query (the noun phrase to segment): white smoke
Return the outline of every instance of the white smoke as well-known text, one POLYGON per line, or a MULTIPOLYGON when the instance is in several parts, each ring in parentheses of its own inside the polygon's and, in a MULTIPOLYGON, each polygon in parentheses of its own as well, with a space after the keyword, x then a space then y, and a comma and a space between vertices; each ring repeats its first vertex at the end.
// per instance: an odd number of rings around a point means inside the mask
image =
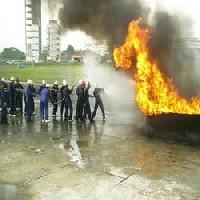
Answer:
POLYGON ((98 60, 95 56, 91 55, 87 55, 84 59, 84 72, 86 79, 90 81, 92 87, 90 92, 92 93, 96 84, 100 88, 104 88, 105 92, 102 96, 103 102, 104 102, 105 110, 110 119, 113 119, 113 122, 120 123, 138 123, 138 121, 140 114, 137 107, 135 100, 135 92, 134 90, 135 84, 134 80, 132 76, 130 77, 122 71, 118 71, 113 67, 108 66, 99 64, 98 60))

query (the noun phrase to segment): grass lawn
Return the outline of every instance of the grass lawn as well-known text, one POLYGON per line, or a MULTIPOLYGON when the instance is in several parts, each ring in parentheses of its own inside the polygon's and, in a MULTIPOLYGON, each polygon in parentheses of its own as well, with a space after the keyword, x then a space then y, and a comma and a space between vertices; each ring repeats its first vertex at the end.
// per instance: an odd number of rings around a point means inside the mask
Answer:
POLYGON ((20 81, 26 81, 27 79, 31 79, 35 83, 40 83, 43 79, 50 83, 50 84, 58 80, 60 84, 64 78, 65 79, 71 84, 75 84, 76 83, 78 79, 84 78, 83 69, 84 66, 80 64, 51 64, 47 65, 43 64, 35 64, 34 66, 30 65, 26 65, 26 67, 21 69, 16 65, 0 65, 0 78, 4 76, 6 80, 9 80, 11 76, 18 77, 20 78, 20 81))

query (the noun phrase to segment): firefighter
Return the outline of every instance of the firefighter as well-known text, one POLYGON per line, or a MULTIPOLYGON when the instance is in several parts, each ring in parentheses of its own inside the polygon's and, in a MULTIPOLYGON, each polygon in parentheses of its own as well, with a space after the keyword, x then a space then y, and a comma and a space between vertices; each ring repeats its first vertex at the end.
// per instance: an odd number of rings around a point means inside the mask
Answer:
POLYGON ((46 87, 46 81, 44 80, 42 80, 42 85, 40 87, 38 92, 40 96, 40 94, 41 90, 46 87))
POLYGON ((58 81, 55 81, 55 82, 52 89, 51 90, 51 99, 53 106, 52 116, 55 117, 56 117, 57 112, 58 108, 58 91, 59 93, 58 81))
POLYGON ((93 120, 91 114, 91 110, 89 98, 92 97, 89 93, 89 90, 91 86, 89 82, 88 81, 84 90, 84 120, 86 120, 88 118, 92 124, 93 120))
POLYGON ((4 82, 1 78, 0 83, 0 111, 2 109, 4 102, 4 82))
POLYGON ((10 84, 9 85, 9 96, 10 108, 10 112, 11 116, 17 116, 15 115, 16 113, 16 91, 15 78, 12 76, 10 80, 11 80, 10 84))
POLYGON ((1 80, 1 82, 3 86, 3 93, 2 91, 3 96, 2 99, 3 97, 3 102, 6 102, 7 108, 11 107, 9 105, 9 96, 8 85, 5 81, 5 80, 4 76, 1 80))
POLYGON ((61 119, 63 117, 64 107, 65 109, 64 95, 63 90, 65 89, 67 82, 66 80, 63 80, 63 84, 61 88, 60 89, 61 103, 60 107, 60 111, 61 119))
POLYGON ((23 112, 23 92, 24 88, 20 82, 19 83, 19 78, 16 78, 16 85, 15 83, 16 89, 16 107, 19 108, 21 113, 23 112))
POLYGON ((48 117, 48 105, 50 94, 49 88, 49 84, 47 84, 43 85, 40 89, 40 94, 39 92, 40 98, 40 113, 41 121, 44 122, 49 122, 48 117))
POLYGON ((31 121, 32 116, 34 111, 34 98, 36 95, 36 91, 34 87, 33 88, 33 84, 32 80, 28 80, 27 82, 28 86, 25 88, 24 93, 25 109, 26 114, 27 116, 27 120, 30 121, 31 121))
POLYGON ((80 79, 79 84, 76 90, 77 99, 76 108, 76 119, 77 121, 82 120, 83 120, 83 116, 84 102, 84 93, 85 83, 82 79, 81 81, 80 79))
POLYGON ((0 123, 3 124, 8 124, 8 114, 6 102, 3 102, 2 106, 1 115, 0 123))
POLYGON ((72 121, 73 121, 73 110, 72 103, 70 95, 71 95, 73 91, 73 87, 70 89, 67 83, 67 81, 64 85, 66 86, 64 87, 62 92, 64 93, 62 94, 64 98, 65 114, 65 120, 72 121))
POLYGON ((95 105, 94 110, 92 114, 92 119, 95 119, 93 118, 97 115, 96 114, 98 107, 100 107, 102 113, 103 119, 104 120, 105 120, 105 116, 104 107, 101 97, 102 96, 100 96, 103 91, 103 90, 102 88, 98 88, 97 84, 94 90, 93 94, 95 98, 95 105))

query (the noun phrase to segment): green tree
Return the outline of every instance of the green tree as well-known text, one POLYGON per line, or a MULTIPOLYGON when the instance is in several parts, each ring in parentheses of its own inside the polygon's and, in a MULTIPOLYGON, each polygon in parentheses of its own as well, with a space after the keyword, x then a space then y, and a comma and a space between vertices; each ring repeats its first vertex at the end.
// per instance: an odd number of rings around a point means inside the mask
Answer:
POLYGON ((70 60, 72 56, 75 52, 75 50, 73 46, 72 45, 68 45, 68 47, 66 51, 66 56, 68 60, 70 60))
POLYGON ((12 47, 10 48, 4 48, 4 49, 0 56, 1 60, 6 60, 4 61, 11 60, 25 60, 25 53, 16 48, 12 47))

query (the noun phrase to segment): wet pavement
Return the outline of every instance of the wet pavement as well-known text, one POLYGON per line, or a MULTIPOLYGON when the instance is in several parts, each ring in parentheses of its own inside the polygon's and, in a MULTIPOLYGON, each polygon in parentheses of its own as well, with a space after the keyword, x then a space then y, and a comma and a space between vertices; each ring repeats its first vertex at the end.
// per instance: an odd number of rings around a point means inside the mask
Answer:
POLYGON ((136 125, 139 125, 133 120, 122 120, 118 117, 118 113, 107 113, 107 119, 105 122, 101 120, 101 115, 98 114, 96 122, 92 124, 88 123, 66 122, 59 117, 56 119, 50 118, 50 123, 46 124, 41 123, 37 114, 33 122, 27 123, 24 118, 19 116, 10 120, 9 126, 0 126, 0 184, 0 200, 13 200, 17 199, 32 200, 85 200, 89 199, 94 200, 125 200, 142 199, 196 200, 200 199, 200 148, 181 144, 171 143, 157 139, 148 138, 142 134, 136 125))

